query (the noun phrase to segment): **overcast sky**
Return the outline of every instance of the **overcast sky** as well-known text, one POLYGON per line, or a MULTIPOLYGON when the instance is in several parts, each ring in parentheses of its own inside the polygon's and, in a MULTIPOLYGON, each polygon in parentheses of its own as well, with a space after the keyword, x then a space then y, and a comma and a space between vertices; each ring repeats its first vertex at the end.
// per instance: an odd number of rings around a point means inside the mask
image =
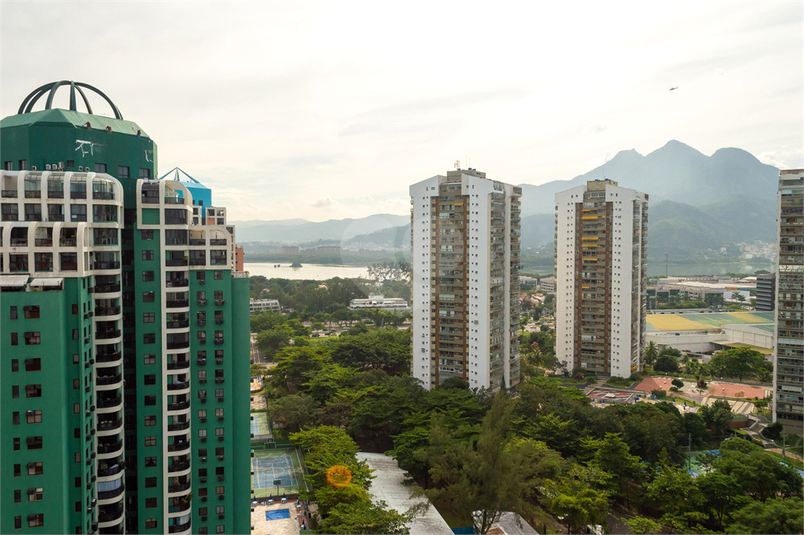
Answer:
POLYGON ((228 206, 231 220, 303 218, 316 221, 381 213, 409 213, 408 185, 452 168, 456 160, 506 182, 536 184, 583 174, 625 148, 647 154, 675 138, 709 155, 721 147, 740 147, 776 167, 804 167, 804 66, 804 2, 669 1, 603 2, 314 2, 280 2, 3 2, 0 14, 2 116, 13 114, 28 92, 47 82, 68 78, 97 86, 114 101, 126 119, 135 121, 157 142, 160 175, 177 165, 213 189, 214 204, 228 206))

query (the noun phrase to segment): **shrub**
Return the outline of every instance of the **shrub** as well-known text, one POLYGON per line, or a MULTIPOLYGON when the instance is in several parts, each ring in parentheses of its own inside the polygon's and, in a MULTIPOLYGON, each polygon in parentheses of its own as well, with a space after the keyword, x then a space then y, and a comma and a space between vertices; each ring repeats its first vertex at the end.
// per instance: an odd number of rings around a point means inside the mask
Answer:
POLYGON ((683 381, 680 381, 682 380, 676 378, 672 380, 672 385, 677 388, 681 389, 684 385, 683 381))
POLYGON ((664 398, 667 394, 666 390, 660 389, 656 389, 651 392, 651 394, 658 398, 664 398))

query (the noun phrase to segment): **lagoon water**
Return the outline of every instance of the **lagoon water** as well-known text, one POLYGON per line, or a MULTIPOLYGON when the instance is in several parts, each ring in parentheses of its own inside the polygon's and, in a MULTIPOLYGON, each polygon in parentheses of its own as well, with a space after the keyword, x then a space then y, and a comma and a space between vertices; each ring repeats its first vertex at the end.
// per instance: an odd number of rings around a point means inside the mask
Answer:
POLYGON ((334 277, 349 278, 367 278, 368 267, 362 266, 352 266, 317 264, 307 264, 303 263, 301 268, 291 268, 289 263, 280 263, 246 262, 243 269, 251 275, 259 275, 269 278, 281 278, 293 280, 326 280, 334 277))

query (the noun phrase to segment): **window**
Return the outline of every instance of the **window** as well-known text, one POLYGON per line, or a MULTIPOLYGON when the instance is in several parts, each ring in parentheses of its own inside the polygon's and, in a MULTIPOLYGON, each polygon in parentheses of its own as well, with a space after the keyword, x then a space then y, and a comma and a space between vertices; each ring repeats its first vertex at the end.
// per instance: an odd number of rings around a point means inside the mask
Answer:
POLYGON ((222 280, 223 272, 224 271, 215 271, 213 274, 213 279, 216 280, 222 280))
POLYGON ((142 274, 142 278, 143 282, 152 282, 155 280, 154 277, 154 271, 143 271, 142 274))
MULTIPOLYGON (((24 314, 25 319, 40 319, 40 306, 23 306, 24 314)), ((16 316, 16 307, 12 307, 14 308, 14 316, 16 316)), ((13 316, 12 319, 16 319, 13 316)))
POLYGON ((223 447, 217 447, 215 450, 215 454, 218 456, 223 456, 225 448, 223 447))
POLYGON ((28 500, 29 502, 42 501, 43 499, 43 488, 31 488, 27 490, 28 500))
POLYGON ((222 427, 217 427, 219 428, 215 428, 215 435, 219 437, 225 436, 224 435, 224 428, 222 427))
POLYGON ((74 340, 78 340, 79 338, 79 329, 73 329, 72 332, 72 339, 74 340))
POLYGON ((217 290, 215 291, 214 292, 214 299, 217 300, 221 300, 224 298, 223 295, 223 291, 221 290, 217 290))
POLYGON ((157 498, 146 498, 145 503, 145 507, 148 508, 153 508, 157 507, 157 498))
POLYGON ((224 396, 224 389, 216 389, 215 392, 215 397, 222 399, 224 396))
POLYGON ((199 429, 198 432, 198 437, 201 438, 206 438, 207 436, 207 430, 205 429, 199 429))
POLYGON ((200 409, 202 410, 198 410, 198 417, 201 418, 206 418, 207 416, 207 410, 205 409, 200 409))
POLYGON ((18 318, 18 313, 17 306, 11 306, 10 309, 10 319, 14 320, 18 318))
POLYGON ((12 332, 11 335, 11 345, 13 346, 17 346, 18 344, 18 333, 14 332, 12 332))
POLYGON ((143 338, 143 343, 146 344, 154 344, 155 342, 155 333, 144 333, 143 338))
POLYGON ((157 478, 155 477, 148 477, 146 478, 145 479, 145 488, 155 488, 157 484, 157 478))
POLYGON ((26 440, 27 450, 37 449, 42 449, 43 443, 42 436, 34 436, 32 437, 27 437, 26 440))
POLYGON ((153 354, 147 354, 143 356, 144 364, 146 365, 150 365, 155 364, 155 355, 153 354))
POLYGON ((41 384, 31 384, 25 386, 26 394, 26 398, 36 398, 41 397, 42 393, 41 384))
POLYGON ((150 457, 145 457, 145 466, 148 467, 156 467, 157 465, 157 457, 155 456, 148 456, 150 457))
MULTIPOLYGON (((198 511, 199 516, 207 516, 208 512, 207 514, 208 508, 206 507, 200 507, 198 511)), ((199 470, 199 475, 201 475, 200 471, 199 470)))
POLYGON ((38 475, 42 475, 43 471, 43 462, 31 462, 27 464, 27 472, 29 476, 38 475))
POLYGON ((223 495, 225 492, 225 487, 223 486, 216 486, 216 494, 219 495, 223 495))
POLYGON ((199 370, 197 373, 198 380, 203 383, 204 381, 205 383, 207 378, 207 374, 206 370, 199 370))
POLYGON ((21 465, 19 464, 14 464, 14 477, 20 477, 21 475, 21 465))
POLYGON ((95 163, 95 172, 98 173, 106 173, 107 167, 108 166, 104 163, 95 163))
MULTIPOLYGON (((147 292, 143 292, 143 294, 142 298, 144 303, 151 303, 155 301, 155 292, 153 291, 145 291, 147 292)), ((153 323, 153 312, 151 315, 152 319, 151 321, 146 323, 153 323)))
POLYGON ((44 525, 44 521, 43 519, 44 515, 41 513, 39 514, 34 514, 28 515, 27 519, 28 523, 28 527, 40 527, 44 525))
POLYGON ((17 359, 12 359, 11 362, 11 372, 18 372, 19 370, 19 360, 17 359))
POLYGON ((143 250, 142 253, 142 260, 147 261, 149 261, 154 260, 154 251, 152 250, 143 250))
POLYGON ((41 371, 41 358, 29 358, 25 360, 25 368, 27 372, 41 371))
POLYGON ((155 406, 156 404, 156 396, 152 395, 150 395, 144 397, 144 405, 147 406, 155 406))
MULTIPOLYGON (((147 519, 146 520, 146 529, 153 529, 157 528, 157 519, 155 518, 149 518, 147 519)), ((150 479, 154 479, 156 478, 152 478, 150 479)))
POLYGON ((128 179, 130 176, 130 170, 128 166, 118 166, 118 173, 117 178, 120 179, 128 179))
POLYGON ((27 170, 27 161, 26 159, 22 159, 18 161, 19 165, 19 170, 27 170))
POLYGON ((19 386, 17 385, 12 385, 12 399, 18 399, 20 396, 19 390, 19 386))
MULTIPOLYGON (((143 313, 143 323, 154 323, 155 321, 155 313, 143 313)), ((153 292, 149 292, 152 294, 153 296, 153 292)))
POLYGON ((144 376, 144 384, 147 385, 155 385, 155 374, 149 374, 144 376))
POLYGON ((25 345, 40 345, 40 332, 26 332, 24 335, 25 345))
POLYGON ((224 409, 222 408, 216 408, 215 411, 215 416, 219 418, 225 417, 224 416, 224 409))
POLYGON ((22 525, 21 516, 15 516, 15 529, 21 529, 22 525))
POLYGON ((27 410, 26 413, 26 420, 28 424, 42 423, 42 410, 27 410))
MULTIPOLYGON (((201 457, 206 457, 207 455, 207 450, 206 448, 202 448, 198 450, 198 456, 201 457)), ((205 492, 204 494, 201 495, 205 495, 205 492)))
POLYGON ((19 425, 20 423, 20 415, 19 411, 14 411, 12 414, 12 424, 15 425, 19 425))
POLYGON ((206 273, 203 271, 197 271, 196 274, 196 279, 201 282, 205 282, 205 277, 206 273))
POLYGON ((139 168, 139 178, 144 179, 150 179, 151 175, 151 170, 147 168, 139 168))
POLYGON ((14 503, 20 503, 21 501, 21 490, 14 490, 14 503))
POLYGON ((156 421, 155 416, 151 415, 153 416, 145 416, 144 420, 144 424, 146 427, 150 426, 154 426, 156 425, 156 421))
POLYGON ((71 218, 71 222, 87 222, 87 205, 81 204, 70 204, 71 218))
POLYGON ((147 447, 152 446, 156 446, 156 436, 146 436, 145 438, 144 445, 147 447))

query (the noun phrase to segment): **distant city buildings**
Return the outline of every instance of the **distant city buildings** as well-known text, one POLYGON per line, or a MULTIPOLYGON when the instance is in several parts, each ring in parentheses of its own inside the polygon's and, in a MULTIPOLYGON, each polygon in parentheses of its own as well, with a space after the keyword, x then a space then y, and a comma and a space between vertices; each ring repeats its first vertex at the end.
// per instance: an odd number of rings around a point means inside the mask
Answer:
POLYGON ((556 291, 556 277, 546 277, 541 279, 540 278, 539 286, 540 284, 540 289, 544 292, 552 293, 556 291))
POLYGON ((377 309, 389 311, 405 311, 410 309, 406 300, 402 298, 387 298, 380 294, 369 294, 368 298, 358 298, 350 300, 349 310, 372 309, 377 309))
POLYGON ((804 320, 801 313, 804 308, 804 169, 780 170, 778 200, 778 261, 776 275, 776 346, 774 354, 774 384, 773 419, 795 429, 797 433, 801 433, 804 420, 804 320))
POLYGON ((521 188, 488 179, 485 174, 474 169, 459 169, 418 182, 410 187, 412 218, 411 226, 413 325, 412 330, 413 376, 421 380, 428 390, 453 377, 467 381, 471 387, 495 390, 516 385, 520 382, 519 342, 518 337, 520 307, 519 292, 521 188))
POLYGON ((570 371, 577 368, 599 374, 626 377, 641 369, 641 356, 644 343, 646 304, 646 260, 648 195, 618 186, 617 182, 608 179, 594 181, 556 194, 556 297, 556 356, 570 371))
POLYGON ((279 301, 275 299, 250 299, 250 315, 260 314, 264 312, 281 313, 281 307, 279 301))

